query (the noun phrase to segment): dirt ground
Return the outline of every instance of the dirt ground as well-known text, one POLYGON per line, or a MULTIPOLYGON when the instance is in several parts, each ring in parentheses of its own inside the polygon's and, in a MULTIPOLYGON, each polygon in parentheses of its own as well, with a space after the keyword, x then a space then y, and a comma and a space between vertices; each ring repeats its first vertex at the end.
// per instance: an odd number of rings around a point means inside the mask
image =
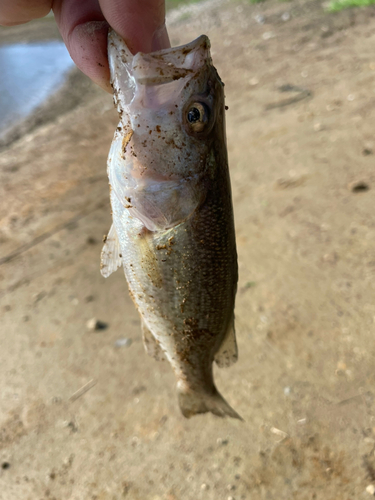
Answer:
MULTIPOLYGON (((304 499, 343 500, 369 498, 375 482, 375 341, 375 220, 374 216, 375 90, 375 9, 355 10, 326 15, 319 2, 267 2, 255 5, 231 1, 206 4, 191 13, 185 11, 170 18, 171 43, 182 44, 205 32, 211 38, 213 59, 226 86, 228 143, 239 256, 240 281, 236 307, 236 320, 240 359, 230 370, 215 370, 216 385, 245 422, 205 415, 186 420, 180 414, 176 399, 174 377, 167 362, 158 363, 144 353, 138 319, 121 270, 104 281, 99 272, 101 241, 111 222, 105 162, 117 120, 110 97, 87 83, 79 104, 51 116, 0 152, 0 467, 0 500, 211 500, 304 499), (85 323, 94 316, 108 325, 104 330, 89 331, 85 323)), ((30 36, 31 26, 17 32, 30 36)))

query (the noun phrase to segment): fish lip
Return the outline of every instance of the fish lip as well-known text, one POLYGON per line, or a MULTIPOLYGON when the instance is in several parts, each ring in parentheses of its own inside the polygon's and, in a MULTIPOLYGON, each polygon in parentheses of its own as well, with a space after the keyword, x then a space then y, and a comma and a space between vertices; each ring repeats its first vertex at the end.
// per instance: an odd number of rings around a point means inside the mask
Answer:
POLYGON ((180 45, 181 46, 172 47, 149 53, 144 53, 140 52, 136 55, 140 54, 143 56, 148 56, 159 57, 171 54, 175 52, 182 52, 183 55, 187 55, 191 52, 200 48, 203 50, 209 50, 211 46, 210 41, 207 35, 202 34, 198 37, 189 43, 180 45))

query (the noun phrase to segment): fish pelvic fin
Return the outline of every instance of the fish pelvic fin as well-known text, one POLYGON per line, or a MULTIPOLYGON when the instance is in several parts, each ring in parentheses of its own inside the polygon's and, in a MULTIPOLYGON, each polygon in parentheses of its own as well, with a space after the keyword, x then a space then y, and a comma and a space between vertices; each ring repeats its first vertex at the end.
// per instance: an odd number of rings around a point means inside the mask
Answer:
POLYGON ((187 386, 184 382, 180 381, 177 383, 178 399, 180 409, 184 417, 189 418, 197 414, 210 412, 219 417, 223 418, 228 416, 243 421, 242 417, 229 405, 215 387, 209 392, 196 391, 187 386))
POLYGON ((106 278, 119 268, 122 264, 122 256, 117 234, 113 224, 112 225, 108 234, 104 241, 105 241, 101 254, 101 262, 100 267, 102 276, 106 278))

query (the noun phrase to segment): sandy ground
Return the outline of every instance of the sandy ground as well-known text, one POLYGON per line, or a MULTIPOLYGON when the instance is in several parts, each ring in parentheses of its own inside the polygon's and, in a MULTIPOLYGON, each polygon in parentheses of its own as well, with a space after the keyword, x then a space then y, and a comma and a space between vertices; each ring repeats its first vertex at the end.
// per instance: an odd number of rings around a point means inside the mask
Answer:
POLYGON ((168 364, 148 358, 142 346, 139 318, 128 295, 122 271, 104 281, 99 272, 100 241, 110 226, 106 158, 117 118, 109 96, 90 85, 90 98, 63 114, 56 115, 0 152, 0 385, 0 500, 121 500, 153 500, 368 499, 375 480, 374 332, 375 310, 374 130, 375 126, 375 9, 355 10, 327 16, 317 2, 246 4, 222 1, 193 14, 176 15, 169 29, 173 44, 185 43, 203 32, 211 37, 214 62, 226 84, 228 141, 239 255, 240 278, 236 314, 240 360, 230 370, 214 370, 218 388, 246 421, 222 420, 206 414, 186 421, 181 415, 176 402, 174 377, 168 364), (106 329, 90 332, 85 325, 93 316, 108 324, 106 329))

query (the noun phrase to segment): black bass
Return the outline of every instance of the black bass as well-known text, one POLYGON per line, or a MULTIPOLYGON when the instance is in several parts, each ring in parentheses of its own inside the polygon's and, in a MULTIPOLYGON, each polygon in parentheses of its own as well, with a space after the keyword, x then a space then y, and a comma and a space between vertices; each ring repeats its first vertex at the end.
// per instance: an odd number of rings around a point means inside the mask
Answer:
POLYGON ((234 307, 238 276, 234 224, 226 146, 223 85, 211 61, 208 38, 204 35, 184 46, 133 56, 122 39, 113 31, 109 33, 108 50, 114 98, 120 117, 108 158, 108 166, 113 222, 102 251, 101 272, 105 278, 123 264, 132 298, 141 316, 144 344, 147 352, 157 359, 167 358, 176 374, 179 405, 185 418, 207 411, 219 416, 240 417, 221 396, 214 385, 212 365, 214 360, 219 367, 228 366, 238 359, 234 325, 234 307))

